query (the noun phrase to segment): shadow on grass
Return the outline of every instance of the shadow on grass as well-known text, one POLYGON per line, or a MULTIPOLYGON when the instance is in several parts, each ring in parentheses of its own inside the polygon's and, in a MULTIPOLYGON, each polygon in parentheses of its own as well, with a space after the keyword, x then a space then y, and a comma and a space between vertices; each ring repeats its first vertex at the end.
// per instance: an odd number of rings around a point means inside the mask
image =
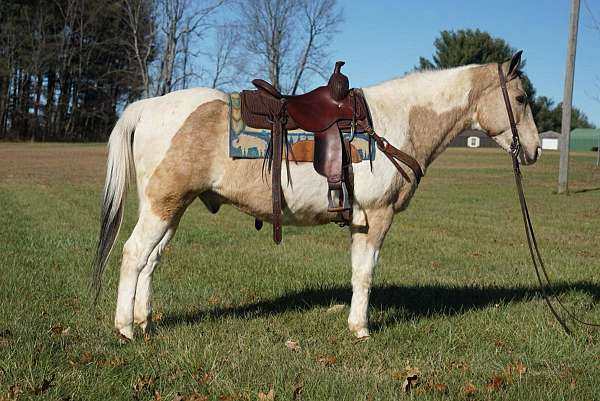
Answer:
MULTIPOLYGON (((371 307, 383 312, 385 317, 382 321, 372 322, 373 329, 377 330, 382 327, 396 322, 434 316, 451 316, 473 310, 483 309, 491 305, 509 302, 523 302, 542 296, 538 287, 489 287, 428 285, 418 286, 393 286, 373 287, 370 302, 371 307)), ((309 288, 268 300, 232 307, 208 309, 180 313, 166 314, 158 325, 166 327, 184 324, 194 324, 206 319, 217 319, 224 317, 250 318, 294 311, 298 312, 342 303, 349 304, 351 299, 351 287, 309 288)), ((548 292, 557 295, 579 292, 592 296, 594 304, 600 300, 600 286, 586 281, 572 284, 556 284, 548 288, 548 292)))
POLYGON ((587 188, 571 191, 575 194, 579 193, 583 193, 595 191, 599 191, 600 189, 600 187, 596 187, 592 188, 587 188))

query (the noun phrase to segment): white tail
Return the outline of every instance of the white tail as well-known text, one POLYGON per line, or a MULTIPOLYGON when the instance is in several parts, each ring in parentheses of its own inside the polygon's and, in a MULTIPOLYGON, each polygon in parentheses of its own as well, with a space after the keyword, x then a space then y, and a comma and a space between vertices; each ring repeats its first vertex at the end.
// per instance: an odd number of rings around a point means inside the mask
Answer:
POLYGON ((133 158, 133 134, 140 117, 142 102, 137 102, 127 107, 111 132, 108 144, 108 152, 107 169, 103 200, 101 222, 101 229, 94 264, 92 280, 92 289, 94 293, 94 302, 96 302, 100 293, 102 276, 122 223, 124 203, 130 182, 135 178, 135 166, 133 158))

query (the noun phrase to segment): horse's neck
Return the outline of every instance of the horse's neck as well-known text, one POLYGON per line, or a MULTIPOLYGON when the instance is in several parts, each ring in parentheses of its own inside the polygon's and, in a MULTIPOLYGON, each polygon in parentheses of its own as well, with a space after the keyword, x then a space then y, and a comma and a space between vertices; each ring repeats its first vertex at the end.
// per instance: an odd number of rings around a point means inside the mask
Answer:
POLYGON ((374 128, 381 135, 386 137, 391 143, 409 153, 425 168, 435 159, 460 132, 472 126, 473 100, 471 93, 473 75, 471 71, 475 67, 470 66, 446 70, 417 73, 365 89, 374 122, 374 128))

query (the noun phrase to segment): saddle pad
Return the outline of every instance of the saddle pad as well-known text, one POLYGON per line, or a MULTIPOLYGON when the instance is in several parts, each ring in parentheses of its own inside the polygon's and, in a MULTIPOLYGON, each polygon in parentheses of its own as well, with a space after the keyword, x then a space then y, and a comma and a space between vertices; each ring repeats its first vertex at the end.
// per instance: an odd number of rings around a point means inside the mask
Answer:
MULTIPOLYGON (((268 145, 271 134, 270 130, 258 129, 246 126, 242 119, 240 93, 230 93, 229 156, 232 158, 238 158, 253 159, 264 158, 268 145)), ((300 162, 313 162, 314 137, 314 133, 301 130, 288 130, 288 140, 290 147, 289 160, 300 162)), ((369 138, 368 134, 361 132, 356 132, 351 144, 352 161, 355 163, 371 159, 375 160, 376 148, 373 140, 369 150, 369 138)), ((351 134, 344 132, 344 136, 349 139, 351 134)))

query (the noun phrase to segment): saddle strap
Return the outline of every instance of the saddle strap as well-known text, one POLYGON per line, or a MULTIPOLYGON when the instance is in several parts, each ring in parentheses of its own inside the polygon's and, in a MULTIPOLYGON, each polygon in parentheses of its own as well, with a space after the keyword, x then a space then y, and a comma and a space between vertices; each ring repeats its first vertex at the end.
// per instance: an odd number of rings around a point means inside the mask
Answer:
POLYGON ((272 153, 273 161, 271 170, 272 178, 272 189, 273 225, 273 239, 276 244, 280 243, 282 239, 282 200, 281 177, 281 171, 283 147, 283 139, 285 126, 284 107, 282 111, 277 117, 276 115, 273 121, 272 138, 272 153))
POLYGON ((373 128, 369 127, 365 130, 370 137, 374 139, 377 145, 378 149, 384 153, 401 174, 408 182, 412 182, 410 178, 398 162, 398 160, 410 168, 414 174, 417 184, 419 183, 421 178, 424 174, 420 165, 416 159, 404 152, 396 148, 392 145, 384 138, 376 134, 373 128))

